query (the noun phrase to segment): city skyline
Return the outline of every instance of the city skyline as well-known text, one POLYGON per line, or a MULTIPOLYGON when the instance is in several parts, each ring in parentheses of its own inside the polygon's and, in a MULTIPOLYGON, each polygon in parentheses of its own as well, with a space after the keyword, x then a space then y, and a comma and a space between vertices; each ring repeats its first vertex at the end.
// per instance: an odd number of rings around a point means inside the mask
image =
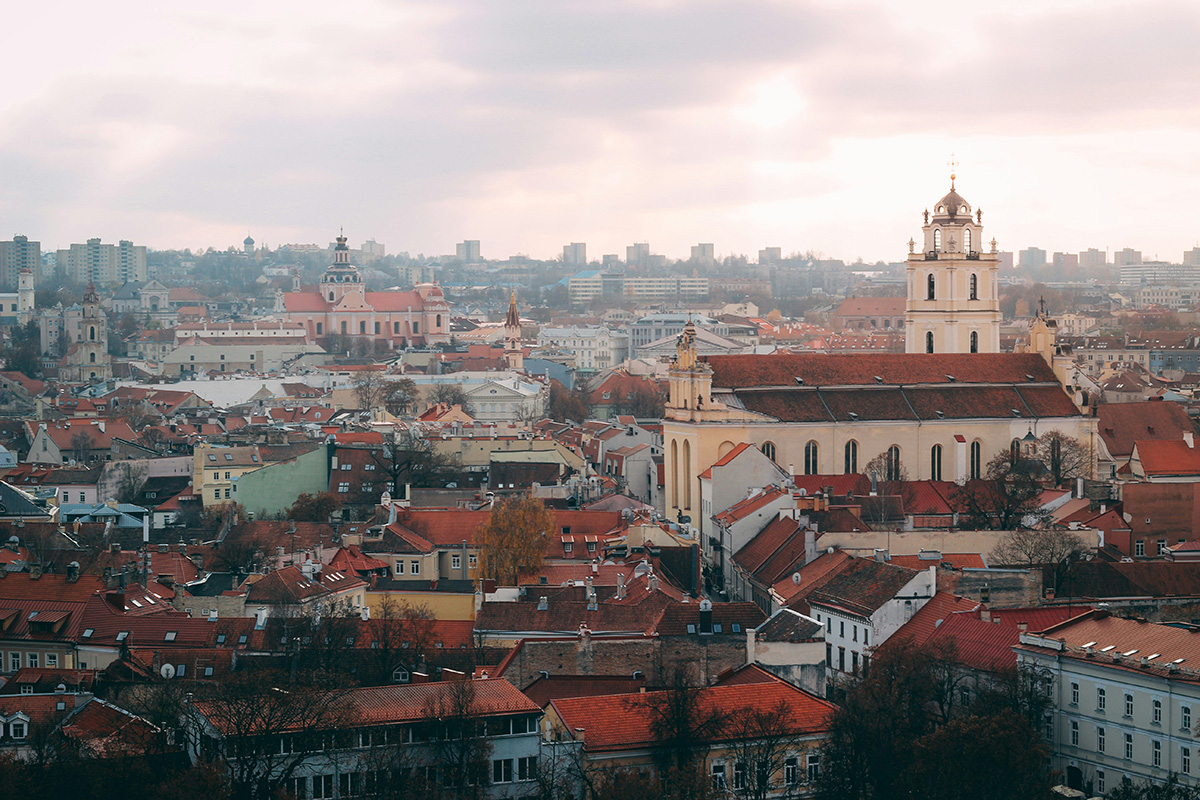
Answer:
POLYGON ((625 3, 579 6, 461 1, 432 4, 349 3, 333 14, 325 4, 215 4, 183 9, 136 3, 77 8, 66 22, 52 9, 25 7, 14 12, 17 28, 55 32, 52 58, 41 36, 22 37, 6 48, 0 162, 8 179, 0 193, 0 222, 51 249, 89 238, 128 239, 158 249, 236 245, 249 231, 259 243, 328 242, 339 225, 398 250, 440 256, 464 239, 481 239, 483 258, 555 258, 567 242, 586 242, 591 260, 638 241, 671 258, 686 258, 692 244, 713 241, 718 257, 773 246, 868 262, 902 260, 927 208, 949 188, 949 159, 957 153, 959 190, 984 213, 985 236, 1007 251, 1142 250, 1145 259, 1177 261, 1200 237, 1193 192, 1200 151, 1189 91, 1200 65, 1191 45, 1200 26, 1200 11, 1187 3, 1014 3, 1002 13, 930 4, 625 3))

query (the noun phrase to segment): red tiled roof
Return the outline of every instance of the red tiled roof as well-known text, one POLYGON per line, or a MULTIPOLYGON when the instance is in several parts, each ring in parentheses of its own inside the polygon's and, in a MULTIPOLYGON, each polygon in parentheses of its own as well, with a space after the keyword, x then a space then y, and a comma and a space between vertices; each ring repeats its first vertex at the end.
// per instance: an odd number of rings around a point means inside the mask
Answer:
MULTIPOLYGON (((1177 627, 1112 616, 1102 611, 1091 611, 1045 629, 1040 635, 1064 643, 1063 657, 1085 659, 1084 645, 1092 645, 1096 654, 1094 660, 1111 668, 1123 668, 1159 675, 1166 675, 1168 663, 1180 660, 1181 671, 1173 679, 1200 680, 1197 669, 1200 664, 1200 629, 1177 627), (1120 663, 1111 660, 1110 652, 1131 652, 1131 656, 1120 663), (1140 667, 1140 657, 1157 656, 1147 667, 1140 667)), ((1019 649, 1037 649, 1036 645, 1016 644, 1019 649)))
POLYGON ((790 572, 797 560, 804 560, 804 536, 798 521, 790 517, 777 517, 736 553, 733 557, 734 561, 748 574, 769 586, 779 579, 781 570, 790 572), (763 569, 770 562, 776 562, 773 569, 763 569))
POLYGON ((378 570, 390 570, 388 563, 376 558, 363 554, 357 545, 347 545, 338 549, 329 562, 325 569, 332 571, 340 571, 355 574, 369 573, 378 570))
POLYGON ((1183 439, 1166 441, 1136 441, 1135 446, 1135 455, 1140 462, 1145 475, 1200 475, 1200 447, 1189 446, 1183 439))
POLYGON ((661 611, 650 613, 643 607, 601 603, 594 609, 589 609, 587 602, 573 601, 548 602, 548 608, 539 610, 533 602, 484 602, 476 617, 475 626, 477 630, 510 633, 546 633, 569 634, 577 633, 582 625, 595 634, 623 633, 648 635, 653 632, 662 615, 661 611))
POLYGON ((836 550, 832 553, 822 553, 813 561, 800 568, 801 581, 798 585, 788 576, 781 579, 772 587, 773 591, 780 596, 789 607, 799 611, 807 611, 808 606, 805 600, 810 594, 834 576, 852 560, 852 556, 840 550, 836 550))
POLYGON ((950 563, 954 569, 960 570, 966 568, 986 568, 987 565, 982 555, 977 553, 938 553, 939 557, 935 560, 921 557, 920 555, 891 555, 889 563, 915 570, 928 569, 929 566, 939 566, 945 562, 950 563))
POLYGON ((1105 403, 1097 406, 1098 430, 1110 454, 1116 458, 1125 458, 1131 455, 1135 442, 1155 440, 1181 440, 1183 432, 1194 432, 1194 427, 1184 408, 1178 403, 1156 401, 1123 403, 1105 403))
POLYGON ((754 446, 744 442, 738 444, 731 450, 714 463, 707 469, 700 473, 699 478, 704 479, 712 479, 712 469, 726 466, 744 451, 754 446))
POLYGON ((831 494, 835 496, 845 496, 850 494, 865 495, 870 491, 870 482, 866 475, 850 473, 849 474, 827 475, 796 475, 792 477, 797 490, 803 489, 809 495, 820 493, 827 488, 831 488, 831 494))
POLYGON ((886 316, 899 317, 905 314, 907 300, 903 297, 851 297, 843 301, 835 311, 835 315, 840 317, 851 316, 886 316))
MULTIPOLYGON (((759 626, 767 617, 756 604, 751 602, 712 603, 712 621, 714 634, 741 636, 749 629, 759 626), (740 627, 739 631, 734 630, 733 625, 740 627)), ((677 603, 666 607, 656 629, 660 636, 674 636, 693 635, 688 629, 689 625, 695 626, 695 630, 699 632, 700 618, 699 603, 677 603)))
POLYGON ((715 516, 716 522, 728 525, 745 518, 769 504, 789 494, 784 489, 772 486, 763 491, 759 491, 729 507, 715 516))
POLYGON ((979 602, 947 592, 937 591, 934 596, 917 611, 888 641, 908 639, 918 646, 923 646, 949 617, 957 612, 969 612, 979 607, 979 602))
POLYGON ((766 386, 793 387, 797 376, 803 378, 807 386, 877 385, 950 384, 952 375, 957 383, 1058 383, 1055 375, 1043 358, 1036 354, 907 354, 863 353, 851 358, 813 354, 776 353, 768 355, 739 355, 711 356, 706 359, 713 370, 713 386, 731 388, 766 386))
MULTIPOLYGON (((552 701, 550 706, 564 723, 568 732, 574 735, 577 729, 583 729, 584 750, 590 753, 647 748, 656 745, 656 737, 652 729, 652 704, 664 700, 665 692, 648 692, 644 694, 561 699, 552 701)), ((835 708, 832 704, 777 679, 771 682, 765 682, 706 687, 697 692, 697 703, 701 709, 713 708, 727 718, 737 717, 743 711, 785 708, 777 718, 786 726, 788 734, 799 735, 819 733, 828 730, 830 718, 835 708)), ((713 733, 713 741, 737 740, 734 730, 720 730, 713 733)))
POLYGON ((551 701, 564 698, 573 698, 602 695, 608 696, 639 693, 645 686, 645 679, 625 676, 553 675, 546 677, 540 677, 521 691, 540 708, 547 706, 551 701))
POLYGON ((846 563, 846 567, 809 596, 810 604, 820 604, 839 608, 852 613, 867 617, 896 595, 909 582, 918 575, 917 571, 865 558, 856 558, 846 563))

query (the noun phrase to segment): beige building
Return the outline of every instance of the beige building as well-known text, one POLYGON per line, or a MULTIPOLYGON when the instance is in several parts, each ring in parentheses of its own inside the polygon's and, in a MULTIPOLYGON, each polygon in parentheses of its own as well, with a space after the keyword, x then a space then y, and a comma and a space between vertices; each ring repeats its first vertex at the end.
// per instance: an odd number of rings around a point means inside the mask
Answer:
POLYGON ((954 190, 953 175, 951 191, 935 204, 932 218, 926 210, 921 252, 913 252, 917 242, 910 240, 907 265, 908 299, 906 315, 906 353, 996 353, 1000 352, 999 262, 994 239, 987 253, 982 252, 982 211, 977 211, 973 218, 971 206, 954 190))

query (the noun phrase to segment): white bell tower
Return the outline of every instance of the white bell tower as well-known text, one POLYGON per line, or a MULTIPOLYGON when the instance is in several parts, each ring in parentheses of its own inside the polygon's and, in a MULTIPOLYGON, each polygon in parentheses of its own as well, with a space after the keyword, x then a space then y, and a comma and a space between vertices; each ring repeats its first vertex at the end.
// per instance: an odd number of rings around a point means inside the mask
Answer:
POLYGON ((995 239, 988 243, 988 252, 983 251, 982 211, 972 212, 972 208, 955 190, 955 176, 952 171, 950 192, 937 202, 932 215, 925 210, 921 250, 916 250, 916 241, 910 240, 907 264, 906 353, 996 353, 1000 351, 999 339, 1001 320, 998 292, 998 259, 995 239))

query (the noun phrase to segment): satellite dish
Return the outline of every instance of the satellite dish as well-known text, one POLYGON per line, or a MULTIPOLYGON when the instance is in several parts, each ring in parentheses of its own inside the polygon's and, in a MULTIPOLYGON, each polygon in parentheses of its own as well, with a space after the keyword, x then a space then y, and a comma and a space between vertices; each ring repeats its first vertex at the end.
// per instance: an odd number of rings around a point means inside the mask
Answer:
POLYGON ((168 663, 164 663, 159 670, 161 676, 165 679, 169 680, 175 677, 176 671, 174 666, 168 663))
POLYGON ((802 579, 800 572, 794 572, 791 576, 792 583, 796 585, 800 585, 802 579))

